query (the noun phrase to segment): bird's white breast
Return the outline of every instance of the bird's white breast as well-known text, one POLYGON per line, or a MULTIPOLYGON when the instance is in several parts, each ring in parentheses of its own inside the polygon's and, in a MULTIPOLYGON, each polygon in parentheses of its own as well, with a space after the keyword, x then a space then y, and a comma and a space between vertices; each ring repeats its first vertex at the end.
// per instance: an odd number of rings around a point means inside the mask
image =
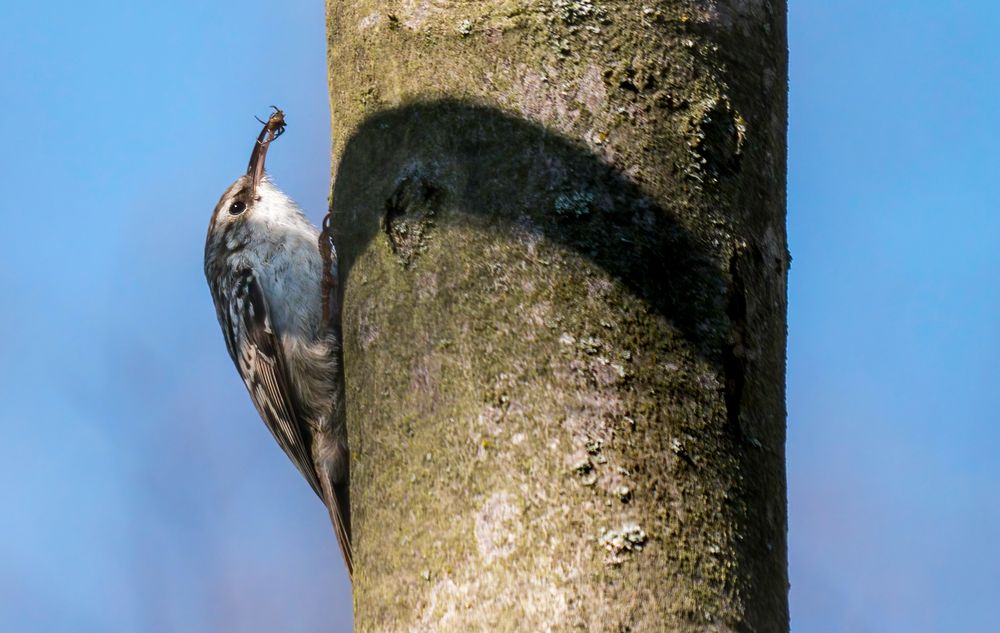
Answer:
POLYGON ((259 188, 260 198, 254 206, 253 213, 247 220, 252 226, 253 240, 259 244, 258 252, 262 254, 261 260, 252 264, 260 282, 271 311, 272 327, 283 337, 296 338, 304 342, 313 341, 320 335, 322 260, 318 247, 319 232, 304 216, 296 204, 266 179, 259 188))

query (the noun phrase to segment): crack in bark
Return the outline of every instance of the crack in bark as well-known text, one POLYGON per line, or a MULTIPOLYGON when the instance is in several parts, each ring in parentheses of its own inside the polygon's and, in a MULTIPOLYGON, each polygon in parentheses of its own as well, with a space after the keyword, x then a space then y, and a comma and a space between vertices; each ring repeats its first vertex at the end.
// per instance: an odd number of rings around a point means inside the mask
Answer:
POLYGON ((727 429, 741 441, 744 437, 740 422, 740 416, 747 369, 747 312, 746 285, 741 267, 742 253, 737 253, 730 258, 730 273, 731 279, 728 287, 726 313, 729 320, 729 338, 723 350, 723 368, 725 379, 724 399, 727 413, 727 429))

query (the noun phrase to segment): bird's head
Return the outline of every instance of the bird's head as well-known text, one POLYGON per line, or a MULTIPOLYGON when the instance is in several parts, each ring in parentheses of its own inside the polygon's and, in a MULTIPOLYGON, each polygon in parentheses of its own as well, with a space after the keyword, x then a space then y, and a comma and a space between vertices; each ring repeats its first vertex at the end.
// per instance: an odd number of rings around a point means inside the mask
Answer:
POLYGON ((265 177, 265 160, 269 144, 283 133, 285 128, 284 113, 273 105, 275 111, 265 123, 254 144, 246 173, 235 180, 223 194, 214 210, 209 228, 209 236, 223 231, 228 227, 239 224, 254 213, 255 208, 270 206, 271 202, 283 203, 288 199, 265 177), (280 200, 271 200, 271 198, 280 198, 280 200))

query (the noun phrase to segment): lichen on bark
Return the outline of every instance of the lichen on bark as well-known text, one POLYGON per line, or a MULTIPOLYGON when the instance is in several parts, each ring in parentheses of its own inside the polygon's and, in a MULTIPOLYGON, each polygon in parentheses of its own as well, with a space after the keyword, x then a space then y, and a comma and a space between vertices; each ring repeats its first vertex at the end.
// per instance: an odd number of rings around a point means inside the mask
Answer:
POLYGON ((776 631, 787 630, 784 473, 784 334, 786 255, 784 228, 785 47, 783 3, 706 1, 643 3, 559 1, 338 1, 328 3, 334 166, 332 206, 340 262, 356 564, 355 607, 357 631, 585 630, 602 631, 776 631))

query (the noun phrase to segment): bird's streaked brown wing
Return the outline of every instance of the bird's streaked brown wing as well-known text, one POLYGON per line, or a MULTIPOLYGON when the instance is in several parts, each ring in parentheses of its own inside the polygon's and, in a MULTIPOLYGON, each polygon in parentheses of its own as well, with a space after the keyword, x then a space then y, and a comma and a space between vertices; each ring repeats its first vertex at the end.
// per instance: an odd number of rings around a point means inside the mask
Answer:
POLYGON ((280 343, 273 329, 267 301, 252 270, 246 269, 240 272, 236 280, 235 297, 226 314, 227 341, 230 345, 230 351, 239 372, 260 415, 278 443, 318 495, 323 498, 311 457, 311 451, 304 429, 304 421, 294 400, 290 376, 280 343))

